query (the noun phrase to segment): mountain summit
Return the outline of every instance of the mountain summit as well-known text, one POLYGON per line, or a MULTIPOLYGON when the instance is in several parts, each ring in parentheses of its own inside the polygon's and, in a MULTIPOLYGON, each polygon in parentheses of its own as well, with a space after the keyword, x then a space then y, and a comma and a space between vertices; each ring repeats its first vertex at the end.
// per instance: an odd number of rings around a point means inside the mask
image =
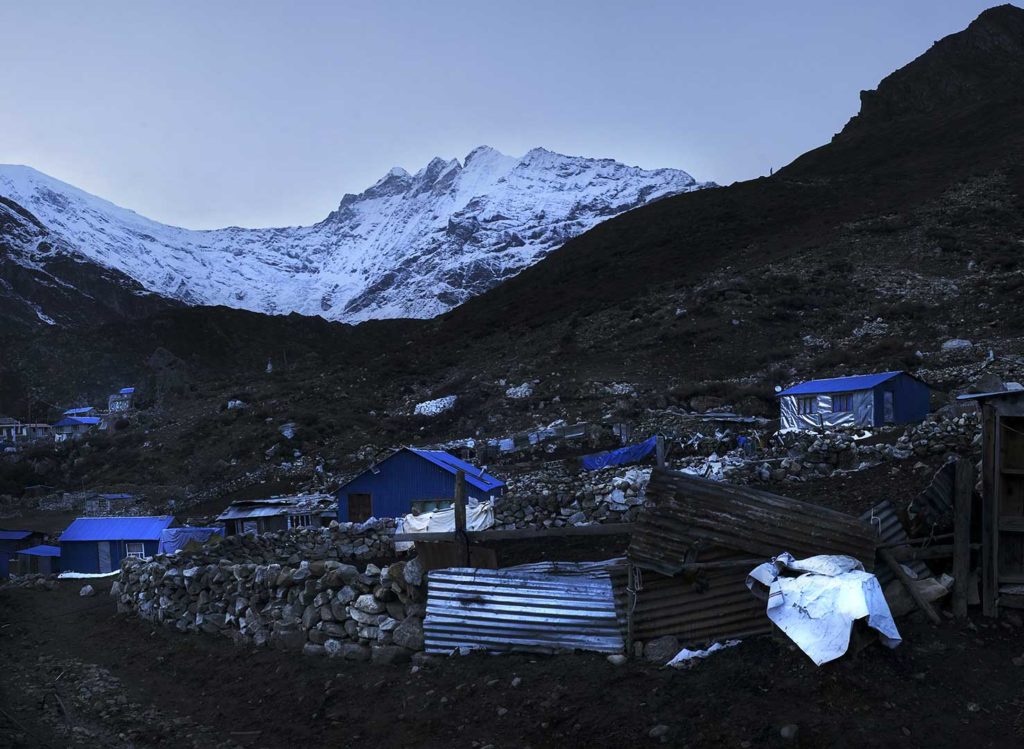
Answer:
MULTIPOLYGON (((49 232, 46 252, 86 260, 134 280, 145 290, 192 305, 221 305, 272 314, 295 312, 351 322, 377 318, 435 316, 518 273, 570 239, 606 219, 659 198, 706 187, 680 169, 643 170, 610 160, 572 157, 537 148, 518 159, 484 146, 472 150, 463 161, 435 158, 413 175, 396 167, 360 195, 345 195, 334 212, 314 226, 261 229, 229 228, 199 232, 158 223, 25 166, 0 166, 0 195, 28 210, 49 232)), ((16 262, 38 265, 34 246, 9 251, 16 262)))

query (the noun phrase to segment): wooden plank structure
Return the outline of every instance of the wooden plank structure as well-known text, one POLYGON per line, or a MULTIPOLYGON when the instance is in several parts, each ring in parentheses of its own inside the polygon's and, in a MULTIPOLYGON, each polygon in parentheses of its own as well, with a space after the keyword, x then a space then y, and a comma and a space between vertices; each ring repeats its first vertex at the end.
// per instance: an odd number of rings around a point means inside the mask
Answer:
POLYGON ((982 478, 982 598, 983 614, 997 617, 1000 607, 1024 608, 1024 390, 960 396, 965 400, 976 400, 981 406, 983 443, 982 478))

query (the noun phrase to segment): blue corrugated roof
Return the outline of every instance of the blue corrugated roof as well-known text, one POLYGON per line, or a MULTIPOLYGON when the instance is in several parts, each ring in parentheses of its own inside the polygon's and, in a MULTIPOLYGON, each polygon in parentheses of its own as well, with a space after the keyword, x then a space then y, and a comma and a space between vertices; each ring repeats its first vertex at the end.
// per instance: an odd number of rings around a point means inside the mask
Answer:
POLYGON ((103 499, 111 500, 128 499, 132 499, 134 495, 127 493, 102 493, 97 496, 103 499))
POLYGON ((0 530, 0 541, 21 540, 31 535, 33 531, 23 530, 0 530))
POLYGON ((134 387, 124 387, 126 388, 121 388, 119 391, 120 394, 132 394, 136 391, 134 387))
POLYGON ((30 548, 17 551, 16 554, 46 557, 60 557, 61 553, 60 547, 47 545, 39 545, 30 548))
POLYGON ((64 531, 60 538, 61 542, 75 541, 146 540, 158 541, 163 530, 172 524, 174 518, 170 516, 149 516, 147 517, 112 517, 78 518, 64 531))
POLYGON ((68 416, 53 424, 52 427, 83 425, 94 425, 99 424, 101 420, 100 417, 80 417, 68 416))
POLYGON ((486 473, 482 473, 481 469, 457 458, 443 451, 437 451, 408 448, 413 453, 428 460, 438 466, 454 474, 460 469, 466 472, 466 481, 482 491, 490 491, 505 486, 504 482, 486 473))
POLYGON ((825 379, 810 380, 796 385, 778 393, 777 397, 788 395, 802 395, 850 392, 870 389, 894 377, 903 374, 902 370, 889 372, 825 379))
POLYGON ((63 414, 67 416, 73 416, 75 415, 89 413, 96 409, 93 407, 78 407, 65 410, 63 414))

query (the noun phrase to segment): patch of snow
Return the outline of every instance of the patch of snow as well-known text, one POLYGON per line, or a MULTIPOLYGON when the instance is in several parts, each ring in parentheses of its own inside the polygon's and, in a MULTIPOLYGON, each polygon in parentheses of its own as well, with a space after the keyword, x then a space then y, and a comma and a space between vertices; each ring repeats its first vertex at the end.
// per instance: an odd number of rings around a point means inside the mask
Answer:
POLYGON ((457 400, 457 395, 444 396, 444 397, 419 403, 414 407, 414 415, 435 416, 452 408, 455 404, 457 400))
POLYGON ((529 382, 525 382, 520 385, 507 388, 505 392, 506 397, 513 399, 525 399, 533 395, 533 389, 529 382))

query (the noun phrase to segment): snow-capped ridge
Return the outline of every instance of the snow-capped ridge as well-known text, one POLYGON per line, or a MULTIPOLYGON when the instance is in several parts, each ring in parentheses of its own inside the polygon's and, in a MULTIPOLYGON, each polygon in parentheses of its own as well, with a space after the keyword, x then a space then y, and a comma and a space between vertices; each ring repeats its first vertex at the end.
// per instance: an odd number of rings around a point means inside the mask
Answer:
POLYGON ((478 146, 461 159, 435 157, 414 174, 397 165, 362 194, 345 194, 334 211, 316 225, 278 228, 190 230, 159 223, 25 166, 0 165, 0 193, 36 215, 64 251, 127 275, 147 290, 191 304, 222 305, 272 314, 298 313, 354 322, 374 318, 435 316, 519 272, 568 240, 609 217, 657 198, 706 187, 679 169, 642 170, 609 160, 572 157, 536 147, 517 159, 488 146, 478 146))

